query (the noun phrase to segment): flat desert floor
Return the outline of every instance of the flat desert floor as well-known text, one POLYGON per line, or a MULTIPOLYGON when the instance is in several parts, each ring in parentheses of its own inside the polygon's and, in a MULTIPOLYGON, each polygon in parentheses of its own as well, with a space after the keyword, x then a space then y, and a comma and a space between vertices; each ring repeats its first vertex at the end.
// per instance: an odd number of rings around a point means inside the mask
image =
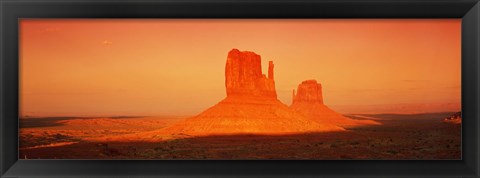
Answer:
POLYGON ((109 141, 88 141, 101 137, 140 133, 158 130, 183 120, 187 117, 120 117, 102 118, 62 117, 54 118, 20 118, 20 145, 19 159, 26 159, 236 159, 310 159, 333 160, 353 159, 378 160, 412 160, 461 159, 461 124, 453 124, 441 121, 454 113, 432 113, 428 114, 399 115, 393 114, 368 115, 364 114, 345 115, 354 119, 374 119, 383 125, 363 126, 349 129, 345 132, 330 132, 289 135, 222 135, 198 137, 173 137, 167 140, 152 142, 131 141, 127 142, 109 141))

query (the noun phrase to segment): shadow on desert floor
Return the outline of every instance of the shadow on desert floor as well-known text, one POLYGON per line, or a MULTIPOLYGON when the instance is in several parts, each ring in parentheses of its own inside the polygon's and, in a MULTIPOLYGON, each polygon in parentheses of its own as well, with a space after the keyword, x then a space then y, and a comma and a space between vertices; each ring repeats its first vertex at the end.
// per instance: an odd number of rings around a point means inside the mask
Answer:
POLYGON ((93 142, 79 141, 74 144, 46 148, 24 149, 20 151, 20 157, 30 159, 159 159, 185 159, 189 160, 204 159, 317 159, 325 160, 350 159, 390 159, 394 160, 403 159, 461 159, 461 125, 448 124, 441 122, 436 115, 430 114, 420 118, 414 119, 389 115, 381 120, 382 125, 351 128, 348 132, 331 132, 285 135, 222 135, 180 138, 155 142, 93 142))

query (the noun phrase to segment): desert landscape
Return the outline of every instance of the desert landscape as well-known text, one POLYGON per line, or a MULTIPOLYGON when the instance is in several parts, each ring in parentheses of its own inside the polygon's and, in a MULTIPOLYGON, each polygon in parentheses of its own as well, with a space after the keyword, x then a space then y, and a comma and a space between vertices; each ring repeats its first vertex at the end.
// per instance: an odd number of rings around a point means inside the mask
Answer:
POLYGON ((131 159, 154 160, 457 160, 462 159, 462 122, 461 19, 47 19, 19 19, 19 159, 131 159))
MULTIPOLYGON (((110 124, 76 126, 82 130, 75 130, 75 126, 71 125, 46 126, 38 127, 22 127, 20 135, 20 159, 188 159, 312 159, 332 160, 343 159, 358 159, 369 160, 373 159, 412 160, 461 159, 461 125, 442 122, 442 118, 449 117, 450 113, 433 113, 431 114, 395 115, 369 115, 365 117, 374 118, 383 125, 374 125, 358 127, 350 129, 345 132, 325 132, 283 135, 267 135, 247 134, 203 136, 191 137, 187 135, 173 135, 164 141, 160 140, 154 142, 141 140, 124 142, 118 141, 91 141, 87 138, 94 138, 136 133, 134 129, 160 129, 170 124, 162 121, 156 128, 147 128, 138 126, 142 121, 135 121, 137 124, 127 125, 132 120, 140 119, 148 123, 148 119, 136 118, 114 119, 120 124, 129 128, 127 131, 120 128, 111 129, 110 124)), ((80 120, 86 123, 90 120, 95 123, 113 119, 105 118, 72 118, 71 120, 80 120)), ((56 123, 57 118, 43 118, 52 123, 56 123)), ((348 116, 349 117, 362 119, 363 115, 348 116)), ((23 119, 22 123, 28 122, 29 119, 23 119)))
POLYGON ((408 160, 417 159, 427 160, 432 159, 461 159, 461 113, 457 111, 450 111, 431 113, 399 114, 367 114, 363 113, 341 114, 328 107, 324 102, 323 86, 315 79, 307 79, 299 82, 297 88, 293 89, 292 102, 288 105, 278 99, 275 82, 274 61, 269 61, 267 74, 262 74, 261 57, 254 52, 232 49, 228 53, 225 65, 225 83, 226 97, 216 104, 193 116, 125 116, 103 117, 21 117, 20 122, 20 159, 185 159, 189 160, 205 159, 226 160, 235 159, 319 159, 323 160, 354 159, 408 160))

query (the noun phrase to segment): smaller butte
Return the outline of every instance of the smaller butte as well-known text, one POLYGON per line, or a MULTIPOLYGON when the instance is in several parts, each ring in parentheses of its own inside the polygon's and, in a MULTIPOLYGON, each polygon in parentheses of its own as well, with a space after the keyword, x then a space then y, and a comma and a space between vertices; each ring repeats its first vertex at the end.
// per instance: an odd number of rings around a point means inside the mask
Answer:
POLYGON ((349 118, 342 115, 336 112, 325 105, 323 101, 323 97, 322 88, 321 84, 314 80, 307 80, 299 84, 297 88, 296 93, 293 89, 292 103, 290 107, 292 109, 321 124, 329 124, 336 125, 347 128, 351 127, 355 127, 365 125, 381 125, 377 122, 372 120, 358 120, 349 118))

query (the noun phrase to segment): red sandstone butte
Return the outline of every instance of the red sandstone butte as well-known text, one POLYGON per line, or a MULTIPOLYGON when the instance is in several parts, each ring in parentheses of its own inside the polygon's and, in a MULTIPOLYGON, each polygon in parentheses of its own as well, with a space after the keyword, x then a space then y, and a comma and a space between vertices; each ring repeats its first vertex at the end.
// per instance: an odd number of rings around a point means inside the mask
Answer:
POLYGON ((297 91, 293 90, 292 103, 290 108, 310 118, 319 123, 324 124, 331 124, 340 126, 345 127, 352 127, 364 125, 378 125, 379 123, 375 121, 369 120, 357 120, 348 118, 334 111, 328 107, 324 104, 323 99, 322 86, 315 80, 306 80, 297 86, 297 91))
POLYGON ((227 96, 223 100, 194 117, 187 119, 183 122, 177 124, 167 128, 165 130, 170 133, 192 135, 203 135, 242 134, 246 133, 263 134, 281 134, 311 132, 338 131, 343 131, 345 128, 330 124, 321 124, 310 119, 294 111, 278 100, 275 88, 274 73, 274 66, 272 61, 269 62, 268 71, 268 78, 262 73, 261 56, 253 52, 245 51, 240 51, 237 49, 232 49, 228 54, 225 69, 225 84, 227 96))
POLYGON ((275 83, 273 77, 273 63, 271 60, 269 63, 268 74, 268 79, 263 73, 262 75, 261 59, 260 55, 254 53, 249 51, 241 52, 237 49, 232 49, 228 54, 227 60, 225 68, 225 82, 227 97, 234 96, 241 96, 258 97, 276 99, 275 83))
POLYGON ((306 103, 317 103, 323 105, 323 101, 322 86, 315 80, 305 80, 307 81, 303 81, 299 86, 298 84, 297 93, 295 93, 295 90, 293 91, 292 104, 305 102, 306 103))

